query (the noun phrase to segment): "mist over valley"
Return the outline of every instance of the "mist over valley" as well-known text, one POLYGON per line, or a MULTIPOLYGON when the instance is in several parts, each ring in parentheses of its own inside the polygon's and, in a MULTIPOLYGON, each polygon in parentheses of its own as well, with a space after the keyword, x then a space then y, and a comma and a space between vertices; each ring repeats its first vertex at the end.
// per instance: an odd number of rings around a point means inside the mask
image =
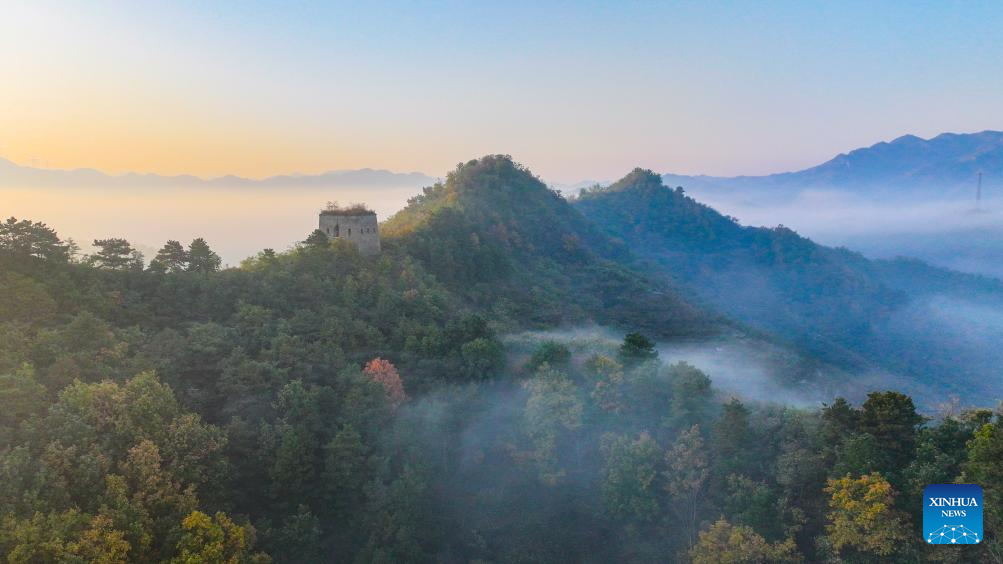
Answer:
POLYGON ((4 2, 0 27, 0 562, 12 564, 807 564, 1003 564, 1003 37, 1003 2, 378 2, 4 2), (956 487, 979 498, 978 506, 927 507, 956 487))

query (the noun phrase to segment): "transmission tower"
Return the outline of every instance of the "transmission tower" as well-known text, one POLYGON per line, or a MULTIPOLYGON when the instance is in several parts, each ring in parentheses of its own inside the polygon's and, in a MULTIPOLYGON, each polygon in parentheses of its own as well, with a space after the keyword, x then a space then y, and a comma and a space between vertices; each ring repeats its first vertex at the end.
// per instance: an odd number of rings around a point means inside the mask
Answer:
POLYGON ((976 197, 976 209, 980 209, 982 190, 982 181, 983 173, 984 172, 980 171, 976 174, 978 175, 976 197))

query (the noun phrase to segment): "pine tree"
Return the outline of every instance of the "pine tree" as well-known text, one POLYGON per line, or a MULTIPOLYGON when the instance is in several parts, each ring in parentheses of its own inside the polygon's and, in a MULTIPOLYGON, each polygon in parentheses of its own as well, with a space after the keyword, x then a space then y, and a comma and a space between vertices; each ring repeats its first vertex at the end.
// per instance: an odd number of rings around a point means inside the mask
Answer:
POLYGON ((211 250, 207 242, 202 238, 196 238, 190 243, 187 254, 188 262, 187 270, 190 272, 211 273, 219 270, 221 265, 221 259, 218 254, 211 250))
POLYGON ((98 248, 97 252, 89 257, 89 262, 99 268, 114 270, 124 270, 136 268, 137 260, 142 261, 142 256, 127 240, 120 238, 111 238, 107 239, 94 240, 93 245, 98 248))
POLYGON ((312 232, 303 243, 309 248, 324 249, 329 247, 330 239, 324 232, 319 229, 312 232))
POLYGON ((188 262, 188 254, 178 240, 168 240, 165 244, 158 252, 154 260, 167 272, 175 273, 186 270, 188 262))

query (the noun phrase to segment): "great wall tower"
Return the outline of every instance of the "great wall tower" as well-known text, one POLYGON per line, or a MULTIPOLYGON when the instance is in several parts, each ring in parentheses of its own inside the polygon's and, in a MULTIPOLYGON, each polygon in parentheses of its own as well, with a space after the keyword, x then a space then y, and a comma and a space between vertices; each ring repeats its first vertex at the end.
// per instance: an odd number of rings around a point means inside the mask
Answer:
POLYGON ((355 243, 361 255, 369 256, 379 254, 381 250, 376 212, 368 209, 361 205, 354 205, 346 207, 340 207, 334 204, 329 204, 325 209, 321 210, 319 217, 319 229, 330 238, 341 238, 355 243))

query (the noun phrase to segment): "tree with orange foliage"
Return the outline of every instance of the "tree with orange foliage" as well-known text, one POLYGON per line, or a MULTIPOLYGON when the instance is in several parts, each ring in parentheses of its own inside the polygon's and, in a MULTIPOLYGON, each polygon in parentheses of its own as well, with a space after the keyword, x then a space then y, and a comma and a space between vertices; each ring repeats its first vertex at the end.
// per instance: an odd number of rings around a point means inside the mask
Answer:
POLYGON ((376 382, 382 385, 386 393, 388 401, 393 409, 396 409, 409 399, 405 391, 399 374, 396 368, 390 361, 381 358, 377 358, 370 361, 364 368, 364 372, 376 382))

